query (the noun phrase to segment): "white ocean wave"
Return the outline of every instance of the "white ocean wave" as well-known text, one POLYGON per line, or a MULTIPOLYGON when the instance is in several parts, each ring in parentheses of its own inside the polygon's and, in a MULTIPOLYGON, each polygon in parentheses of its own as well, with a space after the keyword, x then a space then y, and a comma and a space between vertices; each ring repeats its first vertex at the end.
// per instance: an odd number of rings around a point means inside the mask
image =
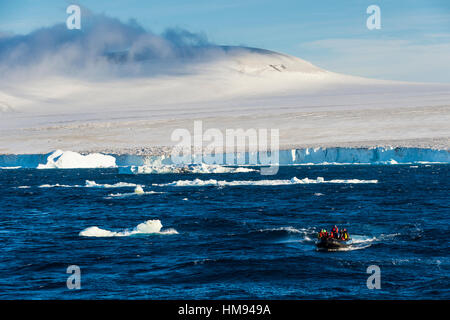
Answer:
POLYGON ((245 186, 249 185, 258 186, 268 186, 285 185, 308 184, 317 184, 321 183, 338 184, 369 184, 378 183, 378 180, 370 180, 348 179, 343 179, 325 180, 322 176, 315 179, 303 178, 305 179, 299 179, 294 177, 289 180, 254 180, 219 181, 214 179, 204 180, 199 179, 191 180, 179 180, 168 183, 162 184, 152 184, 155 186, 166 186, 187 187, 210 186, 216 186, 220 187, 227 186, 245 186))
POLYGON ((363 236, 359 235, 352 235, 351 238, 351 240, 347 243, 352 244, 366 244, 371 243, 377 241, 381 240, 380 239, 374 236, 374 237, 363 236))
POLYGON ((304 230, 300 230, 295 228, 291 226, 286 226, 288 227, 269 228, 265 229, 259 229, 258 232, 267 232, 280 231, 284 231, 290 233, 302 233, 306 232, 304 230))
POLYGON ((395 237, 401 234, 397 233, 394 233, 396 234, 382 234, 378 236, 372 236, 372 237, 360 235, 352 235, 350 241, 348 242, 349 246, 344 248, 341 248, 333 250, 328 250, 331 251, 349 251, 365 249, 371 246, 375 243, 387 240, 391 240, 395 237))
POLYGON ((89 227, 81 231, 78 235, 85 237, 125 237, 140 234, 160 234, 164 235, 179 234, 176 230, 171 228, 169 229, 162 230, 162 224, 160 220, 147 220, 147 221, 136 226, 134 229, 130 230, 126 229, 122 231, 112 231, 100 228, 96 226, 89 227))
POLYGON ((74 188, 83 187, 79 185, 72 185, 56 184, 44 184, 37 187, 42 188, 52 188, 56 187, 63 188, 74 188))
MULTIPOLYGON (((335 249, 327 249, 327 251, 349 251, 360 250, 368 248, 375 242, 381 240, 376 237, 371 237, 356 235, 352 235, 350 240, 348 241, 347 245, 349 246, 335 249)), ((316 249, 319 250, 323 250, 321 249, 316 249)))

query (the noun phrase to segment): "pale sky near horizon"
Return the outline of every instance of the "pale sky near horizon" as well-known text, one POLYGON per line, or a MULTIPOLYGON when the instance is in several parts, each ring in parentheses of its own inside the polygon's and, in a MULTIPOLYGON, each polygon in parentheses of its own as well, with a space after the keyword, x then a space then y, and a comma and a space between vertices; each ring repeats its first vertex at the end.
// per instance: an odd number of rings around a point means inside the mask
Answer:
POLYGON ((135 0, 123 1, 101 0, 42 0, 38 1, 28 0, 0 0, 0 33, 25 34, 39 28, 65 22, 67 16, 66 9, 69 4, 79 4, 85 10, 118 18, 125 22, 133 18, 147 30, 159 33, 170 27, 178 27, 205 34, 211 42, 221 45, 242 45, 272 50, 297 56, 323 68, 337 72, 374 78, 423 82, 450 82, 450 0, 350 0, 346 1, 324 0, 311 1, 291 0, 230 0, 226 1, 206 0, 169 0, 151 1, 135 0), (366 12, 367 7, 374 4, 381 8, 381 30, 367 30, 366 19, 370 16, 366 12))

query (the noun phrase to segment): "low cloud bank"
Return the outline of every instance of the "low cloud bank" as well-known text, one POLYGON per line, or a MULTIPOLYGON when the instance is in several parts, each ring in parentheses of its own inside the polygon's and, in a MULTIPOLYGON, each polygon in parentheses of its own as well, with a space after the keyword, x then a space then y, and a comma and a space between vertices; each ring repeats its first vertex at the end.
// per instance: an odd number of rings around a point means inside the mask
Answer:
POLYGON ((190 32, 181 28, 168 29, 160 35, 147 31, 134 20, 124 23, 117 19, 101 15, 89 15, 83 18, 82 30, 68 30, 64 23, 36 30, 26 35, 0 34, 0 73, 11 76, 62 74, 85 77, 90 75, 96 77, 115 75, 126 76, 147 76, 160 73, 184 72, 183 67, 193 63, 207 61, 225 52, 222 48, 209 42, 205 35, 190 32))

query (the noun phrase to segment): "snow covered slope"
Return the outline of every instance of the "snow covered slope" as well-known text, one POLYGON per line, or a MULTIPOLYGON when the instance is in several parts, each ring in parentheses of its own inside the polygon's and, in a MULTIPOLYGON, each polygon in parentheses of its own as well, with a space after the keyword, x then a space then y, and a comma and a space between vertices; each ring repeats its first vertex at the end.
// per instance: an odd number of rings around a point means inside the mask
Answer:
MULTIPOLYGON (((450 84, 426 84, 373 80, 338 74, 321 69, 302 59, 266 50, 241 47, 227 47, 210 45, 183 47, 171 45, 170 50, 159 44, 156 58, 154 44, 156 40, 140 32, 124 51, 104 51, 112 45, 92 49, 93 41, 88 29, 76 42, 69 36, 63 43, 39 50, 33 47, 36 57, 19 50, 20 40, 28 45, 30 39, 16 39, 4 45, 0 42, 0 69, 5 76, 0 77, 0 154, 34 154, 47 153, 57 149, 89 152, 124 153, 149 153, 150 146, 172 146, 171 133, 177 128, 193 129, 193 120, 203 120, 204 129, 269 128, 280 128, 280 144, 283 149, 314 147, 353 147, 392 146, 448 149, 450 132, 450 84), (22 68, 20 63, 19 58, 28 61, 22 68)), ((49 29, 46 37, 67 31, 49 29)), ((125 32, 124 39, 134 39, 125 32)))

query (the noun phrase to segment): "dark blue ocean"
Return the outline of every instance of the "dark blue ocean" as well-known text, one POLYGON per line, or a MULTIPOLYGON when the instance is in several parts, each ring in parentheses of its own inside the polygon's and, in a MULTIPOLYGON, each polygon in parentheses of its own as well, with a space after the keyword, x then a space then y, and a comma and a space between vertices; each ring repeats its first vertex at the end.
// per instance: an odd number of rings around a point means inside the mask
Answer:
POLYGON ((33 169, 0 170, 0 299, 283 299, 450 299, 450 293, 450 197, 449 165, 336 165, 282 167, 276 176, 261 176, 258 172, 223 174, 177 174, 119 175, 117 169, 39 170, 33 169), (355 243, 345 251, 327 252, 317 251, 315 244, 316 231, 324 227, 329 229, 334 224, 348 229, 355 243), (290 180, 294 177, 315 179, 322 176, 325 181, 340 179, 378 180, 378 183, 301 183, 278 185, 250 183, 259 180, 290 180), (186 186, 169 184, 176 180, 251 181, 242 185, 203 185, 186 186), (69 265, 79 265, 81 289, 68 289, 65 282, 70 275, 66 271, 69 265), (381 289, 370 289, 366 285, 369 265, 379 265, 381 289), (159 220, 162 228, 154 221, 155 232, 141 232, 149 229, 135 227, 150 220, 159 220), (145 194, 134 194, 135 185, 141 185, 145 194), (88 236, 79 235, 88 228, 88 236))

